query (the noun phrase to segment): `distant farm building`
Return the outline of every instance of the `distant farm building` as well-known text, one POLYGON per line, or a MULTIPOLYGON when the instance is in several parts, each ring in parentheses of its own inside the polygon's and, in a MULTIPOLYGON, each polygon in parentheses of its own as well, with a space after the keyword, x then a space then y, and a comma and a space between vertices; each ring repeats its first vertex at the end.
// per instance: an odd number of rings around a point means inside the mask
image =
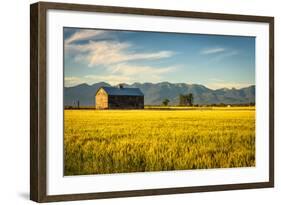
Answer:
POLYGON ((96 109, 143 109, 144 107, 144 95, 140 90, 139 88, 125 88, 121 85, 118 86, 120 87, 100 87, 97 91, 95 97, 96 105, 96 109))

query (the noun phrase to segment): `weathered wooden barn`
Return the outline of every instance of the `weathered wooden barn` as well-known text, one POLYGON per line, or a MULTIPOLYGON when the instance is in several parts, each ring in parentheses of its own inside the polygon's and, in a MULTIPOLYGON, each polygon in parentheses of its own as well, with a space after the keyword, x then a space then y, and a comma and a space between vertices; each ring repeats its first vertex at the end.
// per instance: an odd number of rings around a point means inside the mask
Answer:
POLYGON ((96 108, 97 109, 143 109, 144 107, 144 95, 139 88, 125 88, 121 85, 118 86, 120 87, 100 87, 97 91, 95 96, 96 108))

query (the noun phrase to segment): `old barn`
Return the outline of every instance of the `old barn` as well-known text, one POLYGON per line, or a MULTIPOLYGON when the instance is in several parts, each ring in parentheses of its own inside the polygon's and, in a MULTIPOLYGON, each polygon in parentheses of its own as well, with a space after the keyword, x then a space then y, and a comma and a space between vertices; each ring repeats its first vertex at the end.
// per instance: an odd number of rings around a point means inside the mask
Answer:
POLYGON ((117 86, 119 87, 100 87, 97 91, 95 97, 96 105, 96 109, 143 109, 144 107, 144 95, 140 90, 139 88, 125 88, 121 85, 117 86))

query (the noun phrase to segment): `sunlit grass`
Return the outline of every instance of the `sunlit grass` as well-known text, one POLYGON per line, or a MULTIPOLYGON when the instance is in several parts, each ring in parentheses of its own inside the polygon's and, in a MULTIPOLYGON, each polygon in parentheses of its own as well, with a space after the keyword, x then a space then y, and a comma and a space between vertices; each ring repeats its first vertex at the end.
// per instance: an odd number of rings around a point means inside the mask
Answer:
POLYGON ((255 108, 244 109, 232 108, 205 110, 172 110, 172 111, 160 110, 65 110, 64 151, 65 175, 99 174, 108 173, 135 172, 173 170, 217 168, 244 167, 255 166, 255 108))

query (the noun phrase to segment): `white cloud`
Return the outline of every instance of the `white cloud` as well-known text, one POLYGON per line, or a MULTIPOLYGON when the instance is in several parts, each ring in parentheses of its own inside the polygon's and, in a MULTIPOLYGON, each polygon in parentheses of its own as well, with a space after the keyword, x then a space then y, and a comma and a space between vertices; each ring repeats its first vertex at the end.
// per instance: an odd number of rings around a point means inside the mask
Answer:
POLYGON ((129 76, 136 75, 143 75, 147 74, 152 75, 158 75, 174 71, 177 68, 173 67, 162 67, 158 68, 150 66, 144 66, 125 64, 116 64, 118 65, 110 66, 108 69, 114 74, 120 74, 129 76))
POLYGON ((222 82, 224 82, 224 80, 217 78, 212 78, 210 79, 209 80, 209 81, 222 82))
POLYGON ((211 56, 209 60, 211 61, 209 62, 218 62, 224 60, 226 58, 228 58, 239 54, 240 53, 236 50, 223 48, 221 47, 216 47, 214 48, 208 48, 201 50, 200 54, 203 55, 209 55, 211 56))
POLYGON ((68 87, 84 83, 88 83, 82 78, 78 77, 64 77, 64 82, 66 87, 68 87))
POLYGON ((227 88, 230 89, 234 88, 238 89, 248 87, 254 84, 249 83, 237 82, 225 82, 221 81, 219 82, 212 82, 206 85, 208 88, 215 89, 227 88))
POLYGON ((70 37, 65 40, 66 45, 67 44, 70 44, 77 41, 83 40, 87 40, 91 39, 95 37, 99 37, 104 35, 105 33, 106 35, 106 31, 100 30, 88 30, 82 29, 84 30, 80 30, 71 35, 70 37))
POLYGON ((113 73, 111 74, 118 76, 121 80, 117 82, 120 83, 127 83, 142 82, 140 83, 149 82, 158 82, 163 80, 163 75, 166 74, 174 72, 177 68, 176 66, 166 67, 155 67, 151 66, 135 65, 123 63, 121 64, 113 65, 108 67, 107 69, 108 73, 113 73), (123 79, 127 81, 122 81, 123 79))
POLYGON ((219 53, 223 52, 227 49, 220 47, 216 47, 218 48, 208 48, 201 50, 200 54, 205 55, 219 53))
POLYGON ((214 59, 212 60, 217 62, 229 57, 231 57, 239 54, 238 51, 232 50, 234 51, 230 51, 223 53, 222 53, 218 55, 213 58, 214 59))
POLYGON ((125 64, 119 64, 107 67, 106 72, 102 74, 90 75, 86 75, 82 77, 65 77, 65 86, 69 87, 83 83, 91 84, 99 82, 106 82, 112 85, 116 85, 120 83, 127 83, 142 82, 140 83, 149 82, 160 82, 162 79, 162 74, 170 73, 176 70, 178 67, 158 67, 144 66, 125 64))
POLYGON ((111 84, 141 82, 156 82, 161 80, 164 74, 174 71, 177 67, 165 67, 142 65, 135 61, 144 60, 141 62, 146 62, 152 60, 157 60, 172 57, 175 53, 171 51, 165 50, 156 51, 152 52, 136 50, 134 45, 129 42, 121 42, 117 41, 114 35, 110 35, 110 33, 104 31, 88 30, 83 30, 75 33, 66 40, 65 43, 66 55, 71 54, 75 61, 81 63, 85 64, 94 69, 105 69, 100 75, 87 75, 83 77, 69 77, 65 78, 66 85, 71 86, 76 84, 85 83, 91 84, 103 81, 107 82, 111 84), (85 43, 81 44, 75 42, 82 40, 89 40, 85 43), (108 38, 105 40, 104 35, 108 38))
POLYGON ((108 41, 89 41, 89 43, 81 45, 68 45, 67 48, 69 50, 74 50, 77 54, 75 58, 78 61, 86 62, 89 66, 98 65, 107 65, 136 60, 153 60, 157 59, 168 58, 174 55, 174 52, 170 51, 143 52, 135 52, 130 49, 134 46, 131 44, 126 42, 108 41))
POLYGON ((91 84, 99 82, 105 82, 110 84, 111 85, 116 85, 122 83, 132 83, 133 81, 133 79, 128 76, 118 75, 89 75, 85 76, 85 81, 86 81, 89 83, 87 84, 91 84))

